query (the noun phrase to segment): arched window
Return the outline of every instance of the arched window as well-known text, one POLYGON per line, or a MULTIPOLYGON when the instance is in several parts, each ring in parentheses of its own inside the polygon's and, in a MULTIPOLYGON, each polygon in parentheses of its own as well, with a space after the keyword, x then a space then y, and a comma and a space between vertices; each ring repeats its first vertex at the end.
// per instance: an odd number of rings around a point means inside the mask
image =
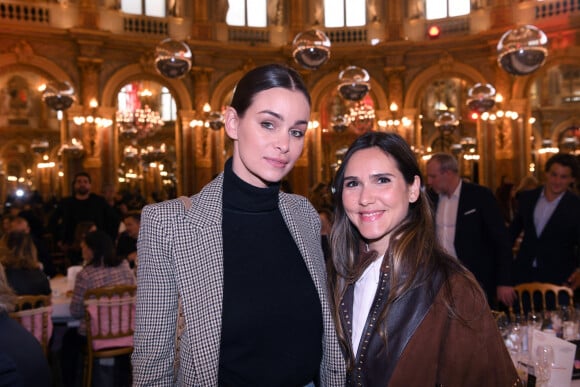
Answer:
POLYGON ((151 16, 158 17, 167 17, 166 11, 167 7, 166 4, 166 0, 121 0, 121 10, 126 13, 131 14, 151 16))
POLYGON ((324 0, 324 6, 325 26, 329 28, 346 27, 354 27, 366 25, 366 0, 324 0))
POLYGON ((448 0, 444 1, 440 0, 426 0, 426 19, 430 20, 433 19, 437 19, 467 15, 470 13, 470 0, 448 0))
POLYGON ((229 6, 226 18, 226 24, 233 26, 262 27, 267 27, 267 0, 229 0, 229 6))

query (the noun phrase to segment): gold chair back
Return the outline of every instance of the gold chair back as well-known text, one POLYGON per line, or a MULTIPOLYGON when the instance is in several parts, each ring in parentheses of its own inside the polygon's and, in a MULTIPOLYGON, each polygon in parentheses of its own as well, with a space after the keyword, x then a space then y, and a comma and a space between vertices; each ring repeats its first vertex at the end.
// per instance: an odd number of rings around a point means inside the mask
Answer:
POLYGON ((94 360, 98 358, 113 357, 132 353, 133 349, 136 285, 119 285, 87 290, 84 297, 85 315, 87 330, 87 355, 85 359, 84 386, 92 386, 92 371, 94 360))
MULTIPOLYGON (((551 294, 554 298, 554 304, 556 309, 562 306, 559 301, 559 295, 564 292, 568 298, 567 306, 574 308, 573 292, 571 288, 570 288, 549 283, 532 282, 530 283, 525 283, 517 285, 514 288, 518 297, 519 310, 524 312, 524 299, 530 299, 530 311, 533 312, 538 311, 534 302, 534 294, 541 294, 541 310, 543 311, 548 310, 547 297, 551 294)), ((513 316, 513 308, 510 308, 510 312, 513 316)))
POLYGON ((52 315, 51 298, 47 295, 22 295, 17 297, 15 305, 15 311, 10 313, 10 317, 17 321, 34 336, 40 343, 45 356, 48 356, 49 350, 49 344, 53 329, 52 320, 52 315))

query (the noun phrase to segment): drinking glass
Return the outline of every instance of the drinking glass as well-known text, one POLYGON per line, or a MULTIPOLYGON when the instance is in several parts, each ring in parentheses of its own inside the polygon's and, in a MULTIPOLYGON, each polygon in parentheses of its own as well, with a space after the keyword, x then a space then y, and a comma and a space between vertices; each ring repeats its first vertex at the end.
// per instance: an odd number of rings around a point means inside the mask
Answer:
POLYGON ((554 362, 554 352, 552 346, 548 345, 539 345, 536 349, 534 366, 535 364, 535 370, 536 382, 538 383, 538 387, 548 387, 548 382, 551 376, 551 372, 554 362))
POLYGON ((543 318, 542 313, 535 311, 533 312, 528 312, 527 319, 529 327, 530 326, 535 329, 540 330, 542 330, 543 318))

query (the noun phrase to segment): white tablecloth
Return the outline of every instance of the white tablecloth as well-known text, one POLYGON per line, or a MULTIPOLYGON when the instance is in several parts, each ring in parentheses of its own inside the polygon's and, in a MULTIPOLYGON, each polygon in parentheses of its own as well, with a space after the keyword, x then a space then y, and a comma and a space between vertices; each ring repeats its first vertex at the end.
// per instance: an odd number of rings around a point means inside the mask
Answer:
POLYGON ((52 292, 51 298, 52 306, 52 318, 54 323, 65 323, 70 326, 75 326, 79 324, 79 320, 72 317, 70 311, 70 305, 71 299, 69 282, 66 276, 58 276, 51 279, 50 284, 52 292))

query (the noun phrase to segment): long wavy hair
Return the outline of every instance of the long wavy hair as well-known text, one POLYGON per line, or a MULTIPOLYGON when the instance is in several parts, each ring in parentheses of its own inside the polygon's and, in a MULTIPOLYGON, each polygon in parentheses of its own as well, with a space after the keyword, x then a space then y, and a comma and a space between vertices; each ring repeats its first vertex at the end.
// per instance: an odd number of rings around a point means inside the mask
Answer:
MULTIPOLYGON (((444 300, 451 315, 456 316, 449 280, 451 273, 460 272, 469 277, 476 291, 481 291, 475 280, 457 260, 446 254, 437 241, 433 215, 427 194, 422 189, 419 198, 413 203, 409 203, 408 213, 401 223, 393 230, 387 251, 373 252, 375 256, 383 255, 390 268, 390 289, 386 304, 379 317, 380 334, 386 345, 388 333, 386 329, 385 320, 391 305, 410 290, 430 281, 436 273, 442 273, 444 280, 444 300)), ((332 263, 329 268, 329 282, 338 336, 347 357, 347 363, 351 368, 354 364, 354 353, 347 335, 340 323, 339 305, 348 286, 355 283, 361 273, 359 265, 362 256, 367 254, 363 248, 365 242, 360 233, 347 217, 342 200, 345 170, 354 154, 361 150, 375 147, 380 149, 394 161, 408 185, 413 184, 416 175, 423 181, 415 155, 403 138, 394 133, 376 132, 369 132, 356 139, 346 152, 341 165, 336 174, 334 185, 335 219, 330 238, 332 254, 332 263)))
POLYGON ((5 245, 1 250, 2 257, 0 259, 6 268, 32 270, 41 268, 38 259, 37 250, 31 236, 23 231, 11 231, 6 236, 5 245))
POLYGON ((9 285, 5 273, 4 268, 0 262, 0 312, 10 312, 14 310, 15 302, 17 296, 13 290, 9 285))

